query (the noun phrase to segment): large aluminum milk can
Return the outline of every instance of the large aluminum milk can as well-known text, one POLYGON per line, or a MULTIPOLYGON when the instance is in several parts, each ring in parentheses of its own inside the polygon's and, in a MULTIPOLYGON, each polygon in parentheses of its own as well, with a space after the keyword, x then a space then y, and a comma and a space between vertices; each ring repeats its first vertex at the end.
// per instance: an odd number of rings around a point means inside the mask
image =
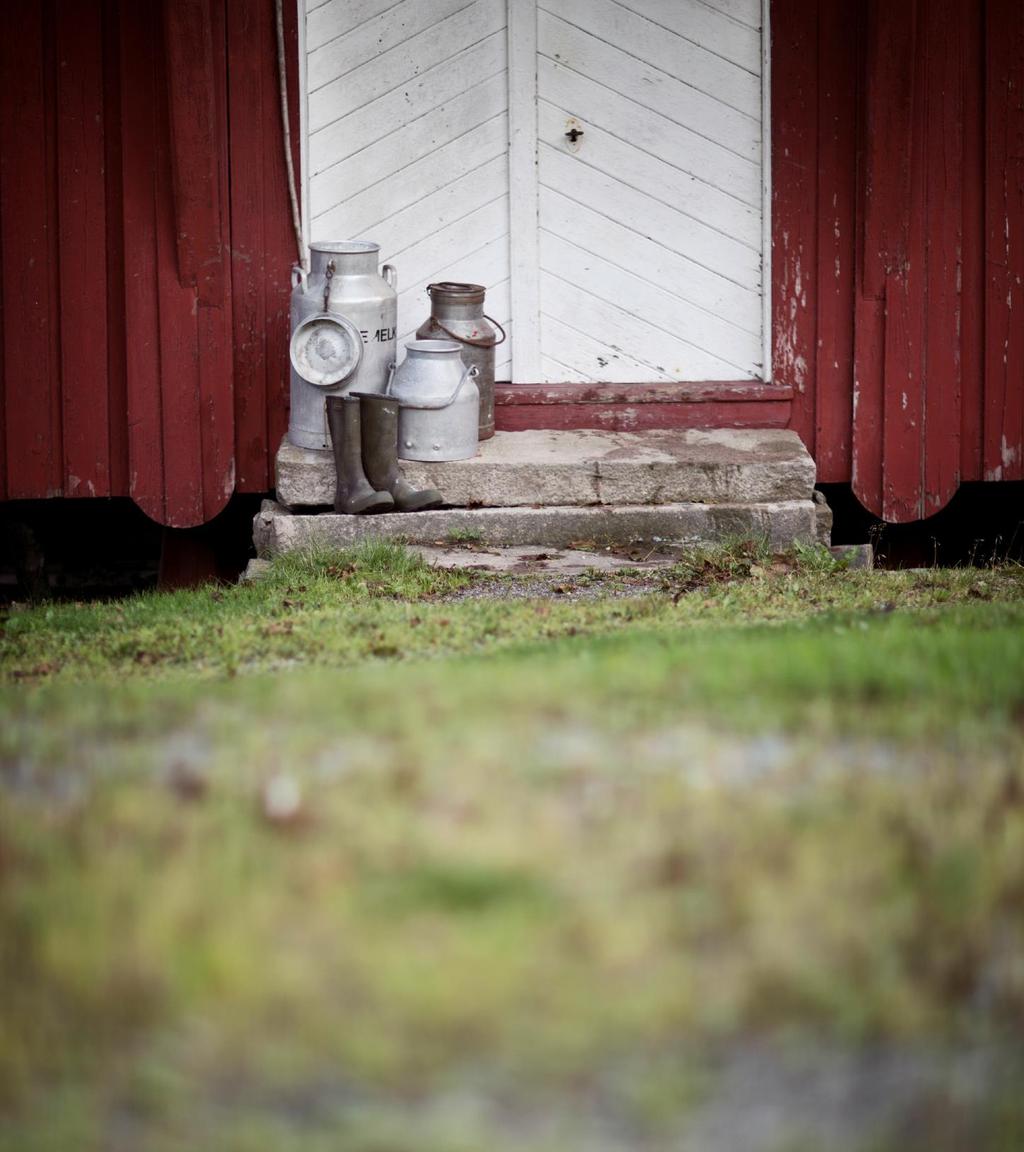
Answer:
POLYGON ((484 314, 485 288, 481 285, 453 282, 441 282, 428 285, 427 289, 431 302, 431 316, 417 329, 417 339, 451 339, 461 344, 461 358, 468 365, 475 365, 479 371, 476 380, 480 393, 479 436, 481 440, 493 436, 495 430, 494 411, 495 347, 505 340, 506 334, 500 324, 484 314))
POLYGON ((397 317, 396 270, 386 263, 378 272, 379 244, 365 241, 316 242, 311 245, 311 269, 307 275, 297 266, 293 269, 291 303, 291 371, 289 440, 298 447, 319 449, 331 447, 326 417, 326 397, 351 390, 382 393, 396 355, 397 317))
POLYGON ((453 341, 418 339, 406 342, 406 358, 394 371, 385 391, 399 401, 398 455, 401 459, 421 461, 451 461, 472 458, 478 449, 479 393, 476 382, 478 371, 476 365, 465 365, 460 357, 461 345, 453 341))

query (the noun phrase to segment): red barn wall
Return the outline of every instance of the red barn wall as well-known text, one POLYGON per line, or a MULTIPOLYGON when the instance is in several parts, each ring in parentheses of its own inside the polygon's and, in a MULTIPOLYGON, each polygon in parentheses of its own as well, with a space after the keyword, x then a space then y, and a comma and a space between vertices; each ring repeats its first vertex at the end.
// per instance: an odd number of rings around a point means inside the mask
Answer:
POLYGON ((825 0, 780 0, 772 6, 773 136, 773 327, 775 383, 794 388, 792 423, 816 458, 820 482, 850 481, 865 506, 890 521, 920 520, 944 507, 961 481, 1024 479, 1024 6, 1017 0, 906 0, 867 0, 844 6, 825 0))
MULTIPOLYGON (((287 200, 276 70, 273 0, 45 0, 0 6, 0 498, 131 495, 157 521, 182 527, 211 519, 235 490, 263 492, 273 486, 273 452, 287 425, 288 273, 295 251, 287 200)), ((772 5, 773 385, 764 391, 767 423, 787 414, 813 453, 822 482, 851 481, 864 504, 889 520, 917 519, 940 509, 962 481, 1024 479, 1024 6, 1017 0, 856 0, 778 0, 772 5)), ((296 14, 285 5, 290 60, 295 60, 296 14)), ((290 78, 293 121, 298 107, 294 69, 290 78)), ((747 394, 742 423, 755 409, 747 394)), ((716 411, 735 402, 716 395, 716 411)))
MULTIPOLYGON (((273 0, 173 0, 152 4, 117 0, 46 0, 0 8, 0 498, 59 496, 130 496, 155 520, 178 527, 211 520, 235 490, 264 491, 273 486, 271 450, 286 428, 289 270, 297 252, 288 209, 277 75, 273 0)), ((286 4, 291 59, 295 60, 295 9, 286 4)), ((291 108, 298 108, 293 74, 291 108)))

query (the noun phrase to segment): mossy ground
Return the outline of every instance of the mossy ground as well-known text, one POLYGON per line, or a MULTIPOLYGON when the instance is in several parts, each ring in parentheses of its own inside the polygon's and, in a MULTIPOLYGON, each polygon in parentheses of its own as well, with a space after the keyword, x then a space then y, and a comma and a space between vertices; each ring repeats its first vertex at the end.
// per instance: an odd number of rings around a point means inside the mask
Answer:
POLYGON ((691 557, 659 576, 659 591, 621 598, 459 599, 471 576, 432 571, 391 546, 281 561, 261 585, 139 597, 114 604, 38 606, 6 615, 0 646, 0 1086, 0 1149, 337 1149, 370 1152, 438 1149, 677 1148, 689 1117, 715 1098, 715 1060, 747 1043, 940 1054, 975 1046, 1001 1055, 980 1104, 938 1102, 938 1120, 875 1147, 1018 1149, 1024 1137, 1014 1052, 1024 1032, 1024 588, 1021 568, 855 574, 812 552, 775 558, 740 545, 691 557), (286 781, 298 802, 282 816, 267 806, 267 781, 286 781))
MULTIPOLYGON (((376 542, 350 553, 317 553, 279 558, 268 576, 254 585, 145 594, 108 602, 44 604, 0 612, 0 682, 42 683, 108 680, 219 678, 298 667, 362 665, 369 662, 443 658, 542 644, 560 637, 598 637, 642 630, 673 637, 752 624, 802 623, 833 615, 841 628, 895 611, 927 621, 954 605, 997 605, 997 611, 1016 615, 1024 592, 1024 569, 1015 565, 989 569, 937 569, 924 572, 847 572, 826 553, 811 548, 772 558, 760 545, 738 541, 727 548, 698 551, 660 572, 589 573, 551 585, 537 580, 537 599, 501 595, 510 578, 432 568, 392 543, 376 542)), ((517 581, 520 594, 531 585, 528 579, 517 581)))

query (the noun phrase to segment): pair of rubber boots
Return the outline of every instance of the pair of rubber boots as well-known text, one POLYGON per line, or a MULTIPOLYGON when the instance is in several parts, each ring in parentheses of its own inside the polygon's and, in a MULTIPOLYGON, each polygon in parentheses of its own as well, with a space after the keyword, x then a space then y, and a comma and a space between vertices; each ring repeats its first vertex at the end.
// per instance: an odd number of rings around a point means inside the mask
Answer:
POLYGON ((434 489, 416 490, 405 478, 398 465, 398 402, 393 398, 371 393, 356 393, 344 396, 331 396, 326 399, 328 424, 331 436, 337 475, 337 483, 334 507, 336 512, 350 514, 421 511, 439 507, 443 501, 441 493, 434 489))

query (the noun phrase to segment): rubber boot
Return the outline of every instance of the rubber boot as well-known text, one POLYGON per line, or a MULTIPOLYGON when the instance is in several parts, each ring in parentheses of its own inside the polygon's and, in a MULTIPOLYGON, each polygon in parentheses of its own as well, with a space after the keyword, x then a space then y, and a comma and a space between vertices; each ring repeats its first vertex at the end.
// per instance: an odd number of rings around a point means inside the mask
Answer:
POLYGON ((357 392, 361 407, 362 453, 365 470, 370 483, 376 488, 388 491, 393 498, 396 509, 402 512, 420 511, 438 508, 443 502, 443 495, 436 489, 417 490, 407 481, 398 464, 398 401, 388 395, 357 392))
POLYGON ((394 500, 386 490, 377 490, 367 481, 362 462, 360 419, 360 402, 351 396, 331 396, 326 399, 327 418, 333 447, 337 479, 334 509, 338 513, 353 514, 390 511, 394 509, 394 500))

